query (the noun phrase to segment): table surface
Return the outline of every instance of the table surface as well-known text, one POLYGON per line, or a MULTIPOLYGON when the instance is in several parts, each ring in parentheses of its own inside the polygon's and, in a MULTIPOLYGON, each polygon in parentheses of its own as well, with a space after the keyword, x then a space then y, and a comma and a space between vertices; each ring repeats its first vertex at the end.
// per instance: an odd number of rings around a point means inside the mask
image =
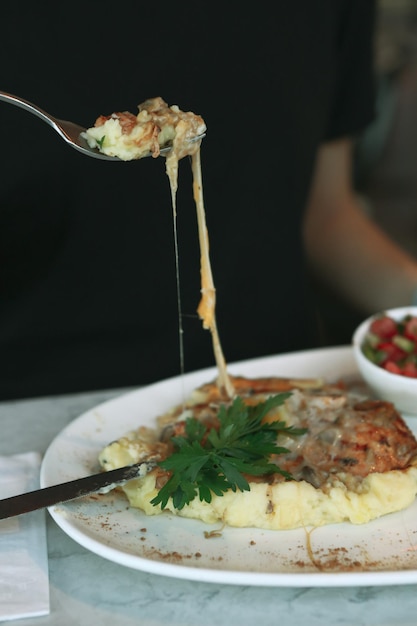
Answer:
MULTIPOLYGON (((417 585, 363 587, 299 588, 252 587, 198 582, 168 578, 130 569, 109 561, 86 550, 67 536, 45 511, 47 526, 51 611, 49 616, 20 620, 26 626, 61 626, 72 625, 129 626, 135 624, 146 626, 220 626, 234 624, 245 626, 261 625, 298 626, 305 624, 309 626, 417 626, 417 585)), ((35 450, 43 454, 52 440, 69 422, 95 405, 122 394, 125 390, 106 391, 0 403, 0 423, 3 431, 0 440, 0 454, 5 455, 35 450)))

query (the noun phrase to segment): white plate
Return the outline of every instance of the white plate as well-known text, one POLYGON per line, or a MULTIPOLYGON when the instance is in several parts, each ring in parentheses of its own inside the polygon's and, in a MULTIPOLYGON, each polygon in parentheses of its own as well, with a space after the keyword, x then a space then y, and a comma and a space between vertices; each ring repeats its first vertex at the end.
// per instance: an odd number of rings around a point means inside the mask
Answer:
MULTIPOLYGON (((170 514, 148 517, 138 510, 131 509, 122 495, 109 494, 104 496, 93 496, 50 508, 50 513, 58 525, 74 540, 92 552, 125 566, 157 574, 201 581, 248 585, 305 587, 310 586, 333 586, 384 585, 417 583, 417 502, 403 512, 392 514, 362 526, 342 523, 318 528, 309 534, 306 530, 274 531, 213 527, 219 531, 218 536, 206 539, 205 532, 214 528, 198 521, 181 518, 170 514)), ((87 475, 97 470, 97 455, 106 444, 141 424, 152 425, 156 416, 178 402, 195 387, 214 378, 217 370, 212 368, 149 386, 104 403, 80 416, 61 432, 51 444, 44 458, 41 471, 41 483, 44 487, 87 475)), ((258 376, 271 375, 297 377, 325 376, 329 380, 358 377, 351 347, 300 352, 243 362, 228 366, 232 375, 258 376)), ((407 420, 412 427, 416 423, 412 418, 407 420)))

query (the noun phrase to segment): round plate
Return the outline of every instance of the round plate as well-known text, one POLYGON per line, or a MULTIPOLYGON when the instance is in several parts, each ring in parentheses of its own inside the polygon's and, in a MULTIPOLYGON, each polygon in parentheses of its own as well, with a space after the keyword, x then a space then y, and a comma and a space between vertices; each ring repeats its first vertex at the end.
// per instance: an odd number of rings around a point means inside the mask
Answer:
MULTIPOLYGON (((66 534, 90 551, 125 566, 157 574, 201 581, 248 585, 305 587, 312 586, 384 585, 417 583, 417 502, 404 511, 386 516, 365 525, 335 524, 311 530, 268 531, 252 528, 243 529, 215 526, 169 514, 147 516, 138 510, 130 508, 122 494, 111 493, 106 495, 95 495, 50 508, 50 514, 66 534)), ((194 388, 215 378, 218 370, 212 368, 153 384, 104 403, 78 417, 58 435, 47 450, 41 469, 41 485, 45 487, 82 477, 98 471, 97 455, 108 443, 140 425, 153 426, 155 417, 178 403, 194 388)), ((358 375, 350 346, 292 353, 232 364, 228 367, 230 374, 247 376, 324 377, 330 382, 340 379, 356 379, 358 375)))

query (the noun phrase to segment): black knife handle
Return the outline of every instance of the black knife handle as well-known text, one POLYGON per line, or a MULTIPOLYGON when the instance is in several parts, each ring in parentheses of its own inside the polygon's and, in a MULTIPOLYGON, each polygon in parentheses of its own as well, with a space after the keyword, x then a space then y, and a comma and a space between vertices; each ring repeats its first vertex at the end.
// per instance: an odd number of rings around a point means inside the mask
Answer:
POLYGON ((144 461, 133 465, 120 468, 74 480, 60 484, 14 496, 0 500, 0 520, 68 501, 97 492, 103 489, 121 484, 138 477, 143 476, 156 466, 155 462, 144 461))

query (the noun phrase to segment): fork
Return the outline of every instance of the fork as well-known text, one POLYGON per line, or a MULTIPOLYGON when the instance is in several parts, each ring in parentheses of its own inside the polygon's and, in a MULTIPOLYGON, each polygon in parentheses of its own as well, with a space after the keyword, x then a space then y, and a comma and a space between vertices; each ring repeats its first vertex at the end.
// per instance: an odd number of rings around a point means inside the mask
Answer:
MULTIPOLYGON (((86 131, 84 127, 69 121, 57 119, 39 107, 28 101, 22 98, 0 90, 0 100, 21 108, 41 119, 53 128, 69 146, 77 150, 87 156, 103 160, 120 162, 121 159, 103 154, 98 149, 90 147, 83 135, 86 131)), ((160 155, 166 155, 171 149, 170 145, 160 149, 160 155)), ((199 141, 205 134, 190 139, 190 142, 199 141)))

